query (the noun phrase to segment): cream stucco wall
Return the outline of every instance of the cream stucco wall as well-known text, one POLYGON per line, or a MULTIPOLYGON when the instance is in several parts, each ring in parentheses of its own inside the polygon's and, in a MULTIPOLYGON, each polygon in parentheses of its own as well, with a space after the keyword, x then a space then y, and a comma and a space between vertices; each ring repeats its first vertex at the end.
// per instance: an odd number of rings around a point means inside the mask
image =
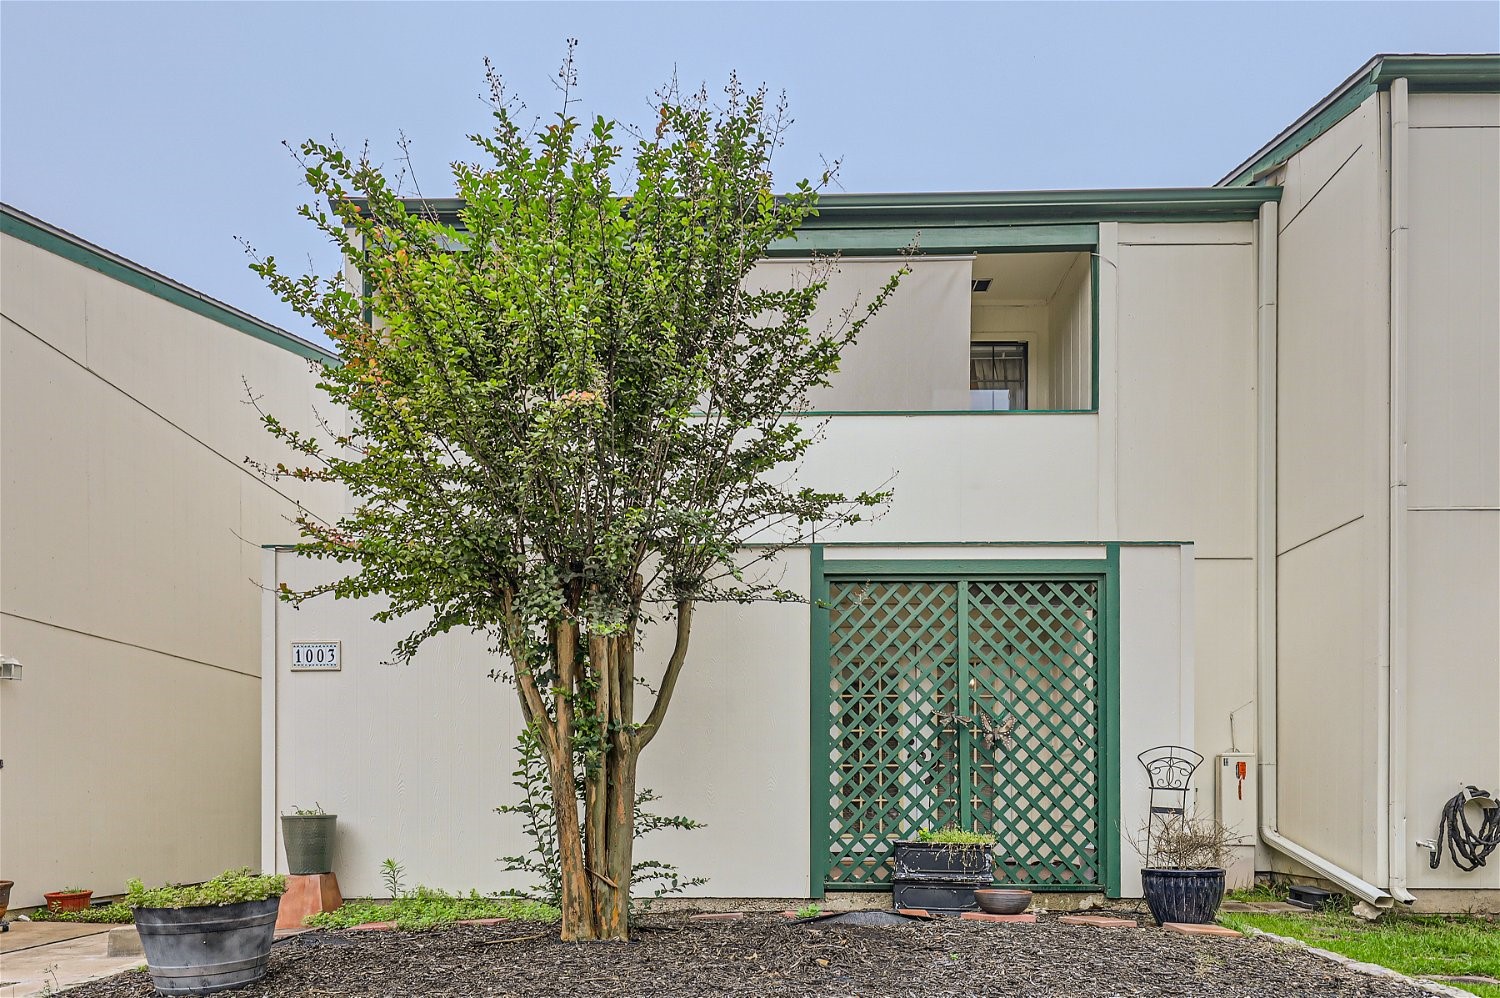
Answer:
POLYGON ((1410 97, 1410 234, 1407 456, 1407 651, 1410 671, 1406 754, 1408 863, 1412 888, 1500 889, 1500 867, 1493 864, 1467 874, 1447 860, 1433 872, 1413 840, 1432 836, 1443 804, 1465 783, 1500 792, 1500 278, 1500 94, 1417 94, 1410 97))
MULTIPOLYGON (((518 799, 510 777, 521 720, 513 689, 485 677, 499 663, 482 638, 453 632, 429 643, 408 666, 384 665, 405 624, 372 622, 378 602, 319 600, 298 609, 271 601, 267 642, 266 733, 276 749, 267 768, 262 865, 286 870, 274 815, 295 805, 318 803, 339 815, 336 865, 342 888, 348 896, 382 894, 379 863, 390 856, 405 864, 408 881, 457 890, 529 887, 526 875, 506 873, 496 858, 529 850, 518 818, 494 813, 494 807, 518 799), (342 641, 343 669, 332 674, 290 671, 292 641, 342 641)), ((641 841, 639 856, 670 859, 687 875, 711 878, 697 896, 808 897, 809 883, 809 613, 807 603, 702 606, 695 617, 691 657, 679 683, 667 724, 642 758, 641 783, 661 793, 661 813, 684 813, 708 825, 694 832, 663 830, 641 841)), ((1151 746, 1193 738, 1192 551, 1175 546, 1127 547, 1121 551, 1120 692, 1122 759, 1151 746)), ((833 545, 824 550, 830 568, 846 558, 954 556, 978 560, 1038 557, 1035 547, 881 548, 833 545)), ((267 585, 301 588, 329 579, 336 568, 284 551, 268 551, 264 563, 267 585)), ((1138 865, 1126 839, 1145 817, 1145 798, 1127 792, 1120 814, 1124 893, 1138 895, 1138 865)), ((771 569, 782 588, 807 596, 810 566, 807 549, 793 549, 771 569)), ((665 658, 664 635, 651 631, 640 656, 645 678, 654 680, 665 658)), ((1103 558, 1103 548, 1043 549, 1048 557, 1103 558)))
POLYGON ((121 891, 127 878, 194 880, 257 859, 258 843, 259 540, 292 537, 296 501, 324 516, 334 516, 342 501, 325 490, 263 480, 243 466, 245 456, 279 458, 245 399, 244 377, 269 409, 297 423, 310 422, 314 380, 303 358, 7 234, 0 243, 0 380, 0 650, 24 663, 24 680, 0 684, 0 869, 16 883, 13 906, 40 903, 41 892, 76 882, 103 894, 121 891))

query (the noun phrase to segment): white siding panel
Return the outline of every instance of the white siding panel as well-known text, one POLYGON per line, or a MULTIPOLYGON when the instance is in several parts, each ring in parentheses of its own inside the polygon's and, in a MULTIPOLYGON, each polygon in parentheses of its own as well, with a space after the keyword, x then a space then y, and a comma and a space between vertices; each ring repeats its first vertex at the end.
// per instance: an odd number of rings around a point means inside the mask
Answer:
POLYGON ((1411 506, 1500 506, 1500 128, 1419 128, 1411 131, 1409 320, 1408 499, 1411 506))

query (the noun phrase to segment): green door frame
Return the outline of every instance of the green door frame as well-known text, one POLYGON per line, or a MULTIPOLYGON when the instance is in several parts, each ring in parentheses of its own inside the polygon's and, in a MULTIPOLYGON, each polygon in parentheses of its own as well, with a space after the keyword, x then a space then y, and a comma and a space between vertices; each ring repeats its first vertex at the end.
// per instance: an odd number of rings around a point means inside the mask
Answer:
MULTIPOLYGON (((809 897, 824 897, 824 881, 830 849, 829 779, 831 775, 828 700, 831 678, 829 577, 920 579, 925 576, 1002 579, 1093 579, 1099 581, 1104 655, 1101 665, 1101 813, 1102 886, 1108 897, 1119 897, 1121 877, 1119 812, 1120 800, 1119 617, 1119 543, 1107 543, 1104 559, 1057 559, 825 560, 823 544, 810 546, 810 810, 809 897)), ((960 628, 968 626, 961 616, 960 628)))

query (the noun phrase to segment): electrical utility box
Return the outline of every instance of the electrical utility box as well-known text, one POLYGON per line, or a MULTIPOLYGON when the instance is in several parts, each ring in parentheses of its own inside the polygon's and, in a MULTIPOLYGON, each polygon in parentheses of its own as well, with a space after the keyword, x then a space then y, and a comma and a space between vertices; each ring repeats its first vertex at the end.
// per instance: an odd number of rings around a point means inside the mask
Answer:
POLYGON ((1216 819, 1229 831, 1231 844, 1226 876, 1227 889, 1248 888, 1254 884, 1258 821, 1257 776, 1255 755, 1250 754, 1230 753, 1217 756, 1215 810, 1216 819))

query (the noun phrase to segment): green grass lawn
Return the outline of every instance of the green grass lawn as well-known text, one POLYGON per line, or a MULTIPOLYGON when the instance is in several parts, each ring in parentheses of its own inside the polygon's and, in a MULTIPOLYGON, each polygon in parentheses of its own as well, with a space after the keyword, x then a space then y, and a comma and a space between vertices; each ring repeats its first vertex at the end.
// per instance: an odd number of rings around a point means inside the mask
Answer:
MULTIPOLYGON (((1372 924, 1345 913, 1265 913, 1221 912, 1218 920, 1234 929, 1252 928, 1291 938, 1364 962, 1375 963, 1412 976, 1431 974, 1483 976, 1500 979, 1500 923, 1473 917, 1391 913, 1372 924)), ((1488 998, 1500 998, 1500 985, 1448 983, 1488 998)))

